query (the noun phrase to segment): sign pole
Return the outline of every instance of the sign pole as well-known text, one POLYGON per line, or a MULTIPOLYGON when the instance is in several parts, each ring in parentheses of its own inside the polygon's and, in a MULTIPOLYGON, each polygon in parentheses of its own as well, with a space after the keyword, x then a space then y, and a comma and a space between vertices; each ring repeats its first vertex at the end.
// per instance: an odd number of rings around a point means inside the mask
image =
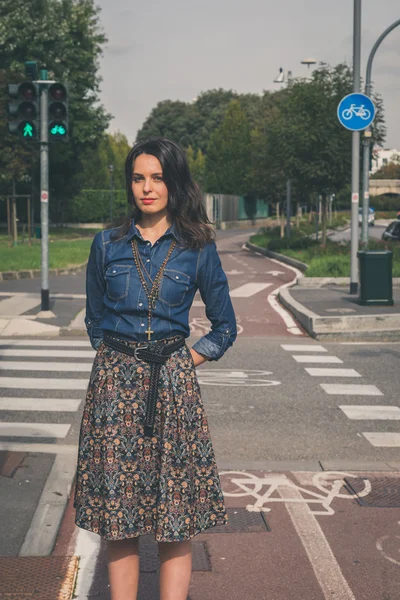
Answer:
MULTIPOLYGON (((48 231, 49 219, 48 214, 49 192, 49 170, 48 147, 48 85, 41 85, 40 108, 41 127, 40 148, 40 157, 41 161, 40 168, 41 200, 41 311, 49 311, 49 268, 48 245, 48 231)), ((47 70, 41 70, 40 75, 43 81, 47 80, 47 70)))
MULTIPOLYGON (((352 184, 351 207, 351 260, 350 283, 350 294, 358 294, 358 258, 357 260, 359 230, 358 223, 359 201, 359 191, 360 183, 359 179, 360 157, 360 135, 359 131, 353 131, 352 136, 352 184)), ((353 49, 353 93, 360 93, 360 66, 361 44, 361 0, 354 0, 354 26, 353 49)))

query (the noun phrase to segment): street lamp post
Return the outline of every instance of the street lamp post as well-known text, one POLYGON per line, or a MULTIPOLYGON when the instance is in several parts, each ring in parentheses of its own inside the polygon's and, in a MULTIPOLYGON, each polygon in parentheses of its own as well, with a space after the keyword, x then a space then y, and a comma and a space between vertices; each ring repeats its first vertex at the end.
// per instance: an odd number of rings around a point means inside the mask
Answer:
POLYGON ((110 225, 112 224, 113 214, 113 177, 114 165, 109 163, 108 168, 110 175, 110 215, 109 219, 110 221, 110 225))
MULTIPOLYGON (((371 129, 369 126, 364 132, 363 157, 363 197, 362 234, 362 242, 365 247, 368 243, 368 224, 369 202, 369 165, 371 145, 371 129)), ((372 48, 367 64, 366 76, 365 93, 367 96, 371 96, 372 88, 371 79, 373 59, 379 46, 389 33, 395 28, 400 25, 400 19, 398 19, 382 33, 372 48)))

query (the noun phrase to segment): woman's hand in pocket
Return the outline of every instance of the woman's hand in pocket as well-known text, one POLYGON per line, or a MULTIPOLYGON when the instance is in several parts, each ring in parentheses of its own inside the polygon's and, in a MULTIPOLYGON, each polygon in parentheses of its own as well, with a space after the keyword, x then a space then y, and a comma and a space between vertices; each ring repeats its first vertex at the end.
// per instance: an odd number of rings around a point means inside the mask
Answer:
POLYGON ((199 366, 199 365, 208 360, 208 358, 201 354, 200 354, 197 352, 192 348, 190 350, 194 364, 195 367, 199 366))

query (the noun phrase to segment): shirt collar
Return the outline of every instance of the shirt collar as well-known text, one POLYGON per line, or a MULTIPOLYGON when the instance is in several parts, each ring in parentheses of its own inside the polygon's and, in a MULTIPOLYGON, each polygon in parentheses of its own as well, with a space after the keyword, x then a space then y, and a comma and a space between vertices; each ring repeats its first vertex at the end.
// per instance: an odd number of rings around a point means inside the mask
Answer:
MULTIPOLYGON (((140 232, 136 226, 134 218, 132 216, 131 223, 128 233, 128 241, 129 241, 134 237, 136 237, 143 240, 143 238, 140 232)), ((175 222, 172 223, 172 224, 161 237, 170 236, 172 235, 178 241, 179 241, 179 237, 177 232, 177 228, 175 222)))

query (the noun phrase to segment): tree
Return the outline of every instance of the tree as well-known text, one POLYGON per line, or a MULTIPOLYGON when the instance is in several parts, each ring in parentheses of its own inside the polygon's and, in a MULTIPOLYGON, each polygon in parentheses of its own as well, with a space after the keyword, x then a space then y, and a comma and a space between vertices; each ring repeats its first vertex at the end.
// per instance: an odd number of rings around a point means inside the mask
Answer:
POLYGON ((231 100, 221 124, 210 137, 206 155, 206 188, 208 192, 226 194, 245 195, 250 191, 251 185, 249 179, 251 135, 249 122, 238 100, 231 100))
POLYGON ((193 178, 197 183, 202 190, 204 186, 205 168, 205 157, 200 148, 196 153, 190 145, 186 152, 188 160, 190 170, 193 178))
POLYGON ((400 155, 393 156, 392 161, 387 164, 383 166, 370 177, 373 179, 400 179, 400 155))
MULTIPOLYGON (((3 0, 0 5, 0 67, 3 79, 10 83, 24 80, 24 61, 35 60, 48 68, 50 77, 68 85, 71 140, 66 144, 52 145, 50 155, 50 187, 51 197, 50 210, 58 209, 58 205, 63 205, 78 192, 81 181, 80 174, 82 170, 81 158, 83 151, 89 147, 95 148, 106 130, 111 117, 99 103, 99 90, 100 82, 98 61, 106 38, 99 25, 99 9, 95 7, 93 0, 3 0)), ((38 198, 38 149, 33 145, 27 150, 19 140, 7 135, 0 137, 0 155, 3 159, 2 167, 10 179, 15 170, 12 160, 7 159, 9 146, 13 147, 19 162, 18 172, 23 162, 30 171, 30 165, 26 155, 30 154, 35 168, 34 190, 38 198)), ((0 108, 0 129, 4 131, 6 120, 5 108, 0 108)))
MULTIPOLYGON (((312 194, 320 194, 325 208, 327 194, 340 191, 351 179, 351 135, 339 122, 336 116, 338 103, 346 95, 352 91, 352 73, 347 65, 342 64, 333 68, 323 65, 313 72, 312 81, 296 80, 291 84, 279 105, 277 113, 274 118, 269 120, 265 128, 265 142, 268 148, 267 152, 273 171, 280 164, 283 180, 292 179, 298 196, 306 197, 312 194)), ((378 113, 373 134, 375 143, 380 143, 385 135, 382 111, 378 106, 378 113)))

